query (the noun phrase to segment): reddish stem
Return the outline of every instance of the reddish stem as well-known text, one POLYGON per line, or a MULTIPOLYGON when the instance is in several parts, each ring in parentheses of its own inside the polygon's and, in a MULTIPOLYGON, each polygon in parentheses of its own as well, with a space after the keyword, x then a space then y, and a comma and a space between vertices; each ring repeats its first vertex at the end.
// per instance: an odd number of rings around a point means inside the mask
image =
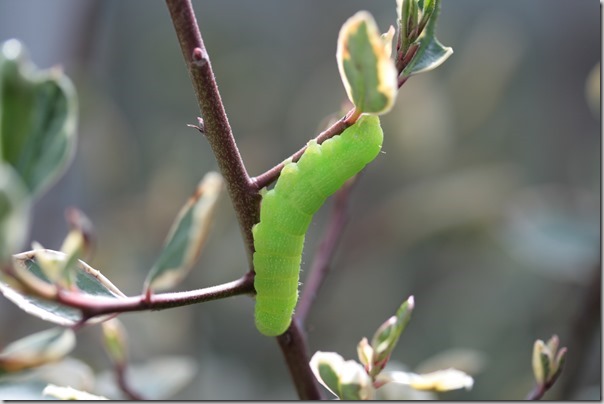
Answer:
POLYGON ((211 287, 189 291, 158 294, 148 296, 143 294, 139 296, 121 298, 99 297, 63 290, 58 291, 53 300, 60 304, 79 309, 82 313, 84 321, 100 315, 121 313, 134 311, 157 310, 184 306, 202 302, 216 300, 232 296, 254 292, 252 274, 246 273, 242 278, 228 283, 211 287))
POLYGON ((120 389, 126 396, 130 400, 139 401, 143 401, 146 399, 135 391, 132 388, 128 382, 126 375, 126 371, 127 367, 125 363, 115 364, 115 369, 116 381, 120 389))
POLYGON ((348 222, 349 216, 347 209, 350 194, 353 187, 356 183, 357 176, 355 176, 344 185, 334 196, 334 203, 328 225, 313 262, 304 286, 295 314, 296 317, 301 324, 305 323, 307 316, 322 285, 330 269, 331 263, 341 239, 345 228, 348 222))
MULTIPOLYGON (((356 109, 351 109, 346 115, 337 121, 327 129, 314 138, 319 145, 328 139, 341 134, 346 129, 357 121, 361 114, 361 112, 356 109)), ((273 182, 277 180, 285 164, 283 161, 261 175, 251 178, 251 182, 257 191, 269 185, 273 182)), ((287 159, 286 161, 290 160, 294 162, 298 161, 303 154, 307 147, 307 144, 287 159)))

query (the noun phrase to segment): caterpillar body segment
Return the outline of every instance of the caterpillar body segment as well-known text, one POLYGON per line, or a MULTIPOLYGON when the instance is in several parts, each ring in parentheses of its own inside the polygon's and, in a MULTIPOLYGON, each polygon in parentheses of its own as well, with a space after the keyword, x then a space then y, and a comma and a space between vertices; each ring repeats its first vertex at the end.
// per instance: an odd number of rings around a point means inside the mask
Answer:
POLYGON ((291 322, 291 317, 297 302, 300 267, 305 235, 312 218, 327 198, 343 186, 346 181, 358 173, 379 154, 382 145, 383 133, 377 116, 365 115, 360 117, 356 123, 339 135, 327 140, 319 146, 314 140, 309 143, 307 148, 298 162, 286 164, 273 190, 269 191, 264 195, 261 203, 260 222, 253 227, 253 232, 255 252, 253 258, 255 273, 254 285, 256 290, 255 323, 261 333, 268 336, 277 336, 286 331, 291 322))

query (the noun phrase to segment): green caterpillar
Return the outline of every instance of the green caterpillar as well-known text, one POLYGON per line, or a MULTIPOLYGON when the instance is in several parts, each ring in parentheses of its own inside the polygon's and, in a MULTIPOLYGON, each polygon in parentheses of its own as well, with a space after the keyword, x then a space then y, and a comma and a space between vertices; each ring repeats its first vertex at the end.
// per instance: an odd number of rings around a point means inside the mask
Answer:
POLYGON ((320 145, 313 140, 309 142, 307 149, 297 163, 286 163, 274 188, 263 195, 260 213, 260 222, 252 228, 255 250, 253 261, 256 274, 254 284, 256 291, 255 320, 256 326, 261 333, 268 336, 280 335, 289 327, 294 309, 298 299, 298 288, 301 259, 305 235, 314 214, 322 205, 326 199, 336 191, 350 178, 359 172, 379 154, 382 145, 383 135, 378 116, 362 115, 355 124, 345 130, 342 134, 327 140, 320 145))

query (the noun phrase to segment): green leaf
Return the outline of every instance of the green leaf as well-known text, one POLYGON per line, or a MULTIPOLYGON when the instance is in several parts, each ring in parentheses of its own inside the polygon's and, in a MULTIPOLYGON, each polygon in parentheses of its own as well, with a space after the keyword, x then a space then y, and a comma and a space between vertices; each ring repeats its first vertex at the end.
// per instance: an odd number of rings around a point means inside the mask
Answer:
MULTIPOLYGON (((4 296, 30 315, 64 326, 69 326, 81 321, 82 317, 80 310, 45 299, 30 295, 13 282, 9 283, 6 279, 0 277, 0 291, 4 296)), ((78 259, 75 275, 75 285, 81 294, 91 296, 118 298, 126 296, 98 271, 78 259)), ((48 288, 55 288, 55 286, 44 274, 36 260, 36 251, 30 251, 14 255, 14 265, 17 272, 30 276, 42 285, 48 288)), ((86 322, 90 324, 106 321, 114 315, 96 317, 86 322)), ((65 259, 65 254, 56 251, 46 250, 47 254, 54 254, 65 259)))
POLYGON ((435 28, 440 9, 440 0, 434 0, 433 10, 425 28, 418 39, 419 43, 419 47, 411 62, 403 69, 402 76, 406 77, 428 71, 432 70, 439 66, 446 61, 453 52, 452 47, 446 47, 439 42, 435 35, 435 28))
POLYGON ((359 360, 366 370, 370 371, 373 365, 373 348, 369 344, 367 338, 363 338, 357 345, 357 353, 359 360))
POLYGON ((394 63, 390 57, 391 47, 387 40, 381 37, 372 15, 365 11, 360 11, 346 21, 340 30, 336 55, 340 74, 348 96, 358 111, 363 113, 382 114, 390 110, 394 102, 397 91, 397 75, 394 63))
MULTIPOLYGON (((536 340, 534 344, 532 358, 532 365, 534 376, 538 385, 542 385, 546 382, 547 372, 543 365, 542 358, 544 349, 546 349, 544 342, 541 340, 536 340)), ((545 365, 549 368, 549 362, 545 365)))
POLYGON ((366 372, 362 365, 352 360, 350 360, 345 362, 339 372, 339 388, 340 394, 339 396, 341 400, 366 400, 373 399, 374 395, 374 391, 371 378, 366 372))
POLYGON ((38 242, 32 242, 32 248, 34 249, 36 262, 42 271, 45 277, 51 282, 65 289, 70 289, 73 284, 73 278, 77 265, 76 265, 78 257, 73 254, 67 254, 64 256, 55 254, 54 251, 45 249, 38 242))
POLYGON ((556 380, 559 376, 564 366, 566 360, 567 348, 565 347, 560 349, 555 358, 555 369, 550 379, 550 383, 552 383, 556 381, 556 380))
POLYGON ((17 174, 11 166, 0 162, 0 263, 6 260, 14 253, 20 249, 26 237, 29 226, 30 198, 28 197, 26 188, 17 174))
POLYGON ((317 380, 333 394, 339 397, 339 373, 345 362, 342 356, 336 353, 317 351, 311 359, 310 366, 317 380))
POLYGON ((381 325, 376 331, 372 339, 371 345, 375 353, 374 360, 376 362, 387 357, 393 348, 392 343, 396 338, 397 328, 398 328, 396 316, 392 316, 381 325))
POLYGON ((375 376, 373 373, 379 372, 384 366, 394 348, 395 348, 401 334, 404 330, 410 320, 412 312, 414 308, 414 297, 410 296, 398 309, 395 316, 393 316, 380 326, 373 336, 371 344, 375 352, 374 359, 374 363, 375 367, 372 371, 372 375, 375 376))
POLYGON ((33 334, 9 344, 0 354, 0 373, 5 372, 11 373, 40 366, 44 364, 57 361, 67 355, 75 347, 75 333, 70 329, 58 328, 55 328, 33 334))
POLYGON ((101 324, 103 332, 103 340, 105 349, 113 363, 120 365, 125 364, 127 359, 126 332, 125 328, 117 318, 113 318, 101 324))
POLYGON ((409 34, 409 20, 411 19, 413 4, 416 0, 397 0, 397 10, 398 20, 397 20, 399 31, 398 31, 400 47, 399 52, 405 53, 409 47, 410 43, 409 34))
POLYGON ((195 193, 181 209, 172 227, 166 240, 165 245, 157 261, 150 271, 145 283, 145 289, 164 289, 171 288, 185 277, 197 260, 204 244, 212 222, 213 216, 223 185, 223 180, 219 173, 211 172, 204 176, 195 193))
POLYGON ((0 44, 0 160, 10 163, 20 175, 28 188, 35 195, 39 195, 60 177, 71 159, 75 148, 76 135, 77 105, 75 90, 70 80, 57 68, 44 71, 38 70, 31 62, 23 45, 14 38, 0 44))
POLYGON ((332 352, 325 352, 317 351, 311 359, 310 364, 311 369, 318 381, 332 393, 343 400, 350 400, 369 399, 373 398, 375 392, 373 388, 372 381, 362 365, 353 360, 346 361, 339 354, 332 352))
POLYGON ((43 399, 42 394, 43 389, 49 384, 53 384, 72 387, 80 390, 91 391, 95 385, 95 374, 91 367, 85 363, 72 357, 68 356, 58 361, 45 364, 41 366, 24 371, 15 373, 10 373, 0 376, 0 398, 7 400, 9 399, 14 400, 39 400, 43 399), (32 392, 35 397, 30 397, 32 392))

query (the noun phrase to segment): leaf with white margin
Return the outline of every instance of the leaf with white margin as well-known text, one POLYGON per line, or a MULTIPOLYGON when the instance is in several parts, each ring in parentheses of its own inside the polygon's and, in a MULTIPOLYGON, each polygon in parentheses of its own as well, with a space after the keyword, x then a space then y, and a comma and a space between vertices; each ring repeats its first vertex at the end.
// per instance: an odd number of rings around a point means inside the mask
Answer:
POLYGON ((169 289, 185 278, 197 260, 204 245, 212 223, 214 212, 222 190, 224 182, 221 175, 215 172, 208 172, 200 182, 195 193, 180 210, 174 222, 166 239, 165 245, 156 262, 150 271, 145 283, 145 290, 150 288, 154 290, 161 289, 169 289))
POLYGON ((52 362, 58 361, 64 357, 74 348, 76 340, 74 332, 70 329, 54 328, 27 336, 12 343, 5 347, 0 354, 0 374, 5 372, 8 373, 16 372, 40 366, 52 362))
MULTIPOLYGON (((27 313, 43 320, 55 323, 64 326, 69 326, 81 321, 82 317, 80 310, 60 304, 56 302, 30 295, 19 288, 18 284, 0 277, 0 291, 5 297, 27 313)), ((81 294, 94 297, 122 298, 126 296, 98 271, 79 259, 75 273, 75 285, 81 294)), ((50 288, 55 287, 43 273, 35 259, 36 251, 29 251, 18 254, 13 257, 13 265, 17 271, 21 271, 26 275, 31 277, 45 287, 50 288)), ((103 322, 114 315, 94 317, 86 322, 88 324, 103 322)), ((66 255, 61 252, 50 250, 44 250, 48 254, 54 254, 65 259, 66 255)))
POLYGON ((38 196, 52 185, 61 176, 72 159, 75 151, 78 106, 76 92, 71 80, 58 68, 42 70, 36 68, 23 44, 15 39, 10 39, 0 44, 0 160, 12 164, 32 194, 38 196))
POLYGON ((412 60, 403 71, 402 74, 405 77, 433 70, 445 62, 453 53, 453 48, 444 46, 436 37, 435 29, 440 10, 440 0, 434 0, 434 4, 431 5, 434 9, 430 16, 427 25, 418 39, 419 43, 419 47, 415 55, 412 60))
POLYGON ((353 360, 346 361, 338 353, 317 351, 311 359, 310 366, 317 380, 333 394, 343 400, 365 400, 372 399, 375 394, 371 379, 362 365, 353 360))
POLYGON ((407 385, 418 390, 428 390, 440 392, 460 389, 464 387, 467 391, 472 388, 474 381, 472 377, 461 371, 452 369, 441 370, 424 374, 419 374, 411 372, 393 371, 380 373, 376 379, 377 384, 396 383, 407 385))
POLYGON ((355 106, 357 110, 363 113, 380 114, 388 112, 394 104, 398 88, 396 67, 391 57, 391 44, 393 33, 392 29, 383 37, 379 33, 376 22, 371 14, 366 11, 359 11, 345 22, 340 31, 338 39, 336 56, 340 75, 349 99, 355 106))

